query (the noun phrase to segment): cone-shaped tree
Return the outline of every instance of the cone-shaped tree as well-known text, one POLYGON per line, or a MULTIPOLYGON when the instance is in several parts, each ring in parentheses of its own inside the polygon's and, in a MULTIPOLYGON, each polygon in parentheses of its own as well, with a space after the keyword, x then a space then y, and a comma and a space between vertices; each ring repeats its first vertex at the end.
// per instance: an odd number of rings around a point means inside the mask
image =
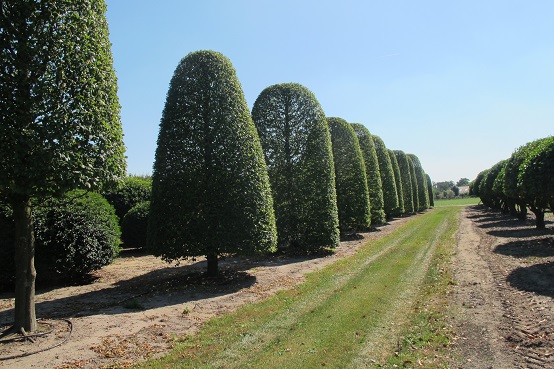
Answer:
POLYGON ((218 256, 222 254, 249 254, 273 250, 276 243, 276 230, 269 181, 260 142, 246 104, 242 89, 231 62, 222 54, 212 51, 198 51, 189 54, 180 61, 172 78, 161 120, 152 181, 152 195, 148 226, 147 248, 155 255, 169 261, 187 257, 206 256, 208 261, 208 275, 215 275, 218 271, 218 256))
POLYGON ((372 135, 372 138, 375 146, 378 159, 383 191, 384 203, 384 210, 387 218, 390 218, 394 216, 395 212, 399 205, 398 197, 392 164, 389 157, 388 150, 380 137, 372 135))
POLYGON ((277 223, 279 246, 288 247, 296 251, 311 252, 326 246, 334 248, 338 245, 339 236, 334 169, 330 135, 323 110, 312 92, 302 85, 291 83, 269 86, 261 92, 254 104, 252 114, 264 151, 274 198, 274 206, 277 223))
POLYGON ((370 198, 371 218, 372 225, 385 223, 386 219, 384 208, 383 192, 378 160, 373 140, 369 131, 364 125, 357 123, 351 123, 357 136, 362 153, 366 170, 366 174, 370 198))
POLYGON ((399 167, 400 175, 402 182, 402 192, 404 204, 405 214, 412 214, 416 212, 416 210, 414 207, 413 193, 411 175, 410 167, 406 155, 403 151, 399 150, 394 150, 394 154, 396 158, 399 167))
POLYGON ((414 163, 409 155, 406 155, 410 172, 412 187, 412 196, 414 205, 414 209, 417 213, 418 210, 419 202, 419 194, 417 178, 416 176, 414 163))
POLYGON ((430 207, 434 207, 434 201, 433 188, 430 176, 427 174, 425 174, 426 178, 427 186, 428 190, 428 194, 429 202, 430 207))
POLYGON ((105 14, 106 6, 103 0, 62 1, 50 0, 4 0, 0 8, 0 126, 0 197, 6 197, 13 210, 16 236, 16 256, 15 329, 36 330, 35 299, 34 237, 31 215, 31 198, 40 199, 52 195, 56 196, 75 188, 98 189, 124 175, 125 163, 116 81, 105 14))
POLYGON ((401 175, 398 162, 397 163, 396 157, 393 152, 393 151, 389 149, 388 152, 393 169, 394 174, 398 200, 398 207, 393 211, 393 216, 402 216, 405 212, 403 191, 401 175))
POLYGON ((427 183, 424 170, 417 156, 413 154, 407 154, 411 159, 414 166, 416 176, 418 192, 418 211, 422 211, 429 208, 429 198, 428 194, 427 183))
POLYGON ((371 221, 370 205, 366 174, 366 170, 358 140, 353 128, 350 124, 343 119, 335 117, 331 117, 326 119, 329 125, 331 136, 336 179, 337 205, 338 205, 339 223, 342 234, 355 230, 363 230, 369 228, 371 221))

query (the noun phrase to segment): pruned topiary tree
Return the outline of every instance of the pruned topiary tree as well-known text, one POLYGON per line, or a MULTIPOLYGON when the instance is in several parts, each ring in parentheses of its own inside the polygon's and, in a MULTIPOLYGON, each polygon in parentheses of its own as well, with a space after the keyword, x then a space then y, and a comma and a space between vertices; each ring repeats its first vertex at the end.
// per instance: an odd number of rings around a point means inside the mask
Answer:
POLYGON ((417 156, 413 154, 407 154, 410 158, 413 164, 415 172, 417 184, 418 196, 418 211, 422 211, 429 208, 429 199, 427 187, 427 183, 424 170, 417 156))
POLYGON ((393 152, 393 151, 389 149, 388 152, 392 166, 394 175, 397 192, 398 202, 398 207, 393 211, 393 216, 402 216, 405 212, 403 191, 401 175, 398 162, 397 163, 396 157, 393 152))
POLYGON ((399 167, 400 175, 402 182, 402 191, 405 213, 408 214, 414 214, 417 210, 414 206, 413 192, 410 167, 406 155, 403 151, 399 150, 393 150, 394 154, 396 158, 399 167))
POLYGON ((212 51, 198 51, 189 54, 179 62, 171 81, 161 121, 152 180, 152 194, 148 224, 147 248, 155 255, 169 261, 187 257, 206 256, 208 264, 207 273, 211 276, 218 274, 218 257, 222 254, 248 254, 273 250, 276 243, 275 220, 267 170, 258 136, 250 115, 241 87, 231 62, 220 53, 212 51))
POLYGON ((42 200, 77 188, 95 190, 117 180, 125 174, 125 161, 116 82, 105 15, 106 7, 104 0, 61 1, 53 0, 4 0, 0 8, 0 37, 2 44, 0 53, 0 197, 6 197, 13 211, 16 245, 15 250, 16 280, 14 329, 19 332, 22 328, 27 332, 36 330, 34 244, 31 198, 42 200))
POLYGON ((366 174, 366 170, 358 140, 353 128, 350 124, 343 119, 335 117, 331 117, 327 119, 331 135, 336 181, 337 202, 340 228, 343 234, 351 231, 368 229, 371 223, 371 217, 369 197, 366 174))
POLYGON ((362 153, 366 170, 366 174, 370 199, 371 217, 371 223, 375 225, 385 223, 386 219, 384 208, 383 192, 378 160, 374 142, 369 131, 364 125, 357 123, 351 123, 357 136, 362 153))
POLYGON ((378 159, 383 191, 384 203, 384 209, 387 219, 393 217, 399 206, 398 195, 391 161, 386 147, 382 139, 378 136, 372 134, 372 139, 375 146, 378 159))
POLYGON ((338 245, 339 236, 334 167, 330 135, 323 110, 312 92, 305 87, 295 83, 285 83, 267 87, 260 94, 253 105, 252 116, 258 132, 265 155, 273 196, 279 243, 283 247, 289 247, 296 251, 309 252, 316 251, 325 246, 334 248, 338 245))
POLYGON ((428 192, 429 204, 430 207, 434 207, 434 200, 433 187, 431 179, 429 175, 427 174, 425 174, 427 185, 428 192))

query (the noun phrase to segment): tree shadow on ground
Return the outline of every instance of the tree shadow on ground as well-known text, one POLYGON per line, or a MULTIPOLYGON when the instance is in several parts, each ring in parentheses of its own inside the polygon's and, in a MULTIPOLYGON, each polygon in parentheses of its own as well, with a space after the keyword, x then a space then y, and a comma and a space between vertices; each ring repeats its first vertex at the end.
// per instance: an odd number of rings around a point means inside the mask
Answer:
POLYGON ((543 237, 541 238, 537 238, 524 240, 514 241, 499 245, 494 250, 495 253, 518 258, 537 257, 550 257, 554 256, 554 238, 550 237, 543 237))
MULTIPOLYGON (((321 257, 326 255, 293 256, 281 255, 267 255, 247 258, 231 257, 220 259, 220 274, 216 277, 207 277, 205 273, 206 267, 206 261, 200 261, 192 264, 180 266, 170 266, 152 271, 126 280, 122 280, 100 289, 66 297, 36 303, 37 316, 43 318, 62 318, 94 315, 99 313, 111 315, 129 312, 125 307, 130 306, 129 301, 140 298, 141 304, 140 308, 145 310, 197 301, 202 299, 227 295, 252 286, 256 283, 256 277, 246 271, 258 267, 287 265, 321 257)), ((12 322, 13 318, 13 309, 8 309, 0 312, 0 324, 12 322)), ((54 286, 43 290, 38 290, 37 294, 55 290, 54 286)), ((2 293, 3 297, 13 297, 13 293, 2 293)))
POLYGON ((537 264, 532 266, 517 268, 507 276, 507 282, 513 287, 523 291, 531 292, 550 297, 554 297, 554 262, 547 262, 549 263, 537 264))

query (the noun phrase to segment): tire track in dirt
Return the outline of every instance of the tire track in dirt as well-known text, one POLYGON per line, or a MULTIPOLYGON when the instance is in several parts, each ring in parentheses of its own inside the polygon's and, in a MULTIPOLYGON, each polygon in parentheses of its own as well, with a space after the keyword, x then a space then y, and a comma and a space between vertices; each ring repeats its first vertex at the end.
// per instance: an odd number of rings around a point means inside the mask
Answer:
MULTIPOLYGON (((461 224, 458 233, 458 243, 454 260, 454 273, 458 284, 455 289, 453 305, 458 316, 455 326, 460 337, 454 346, 456 354, 463 360, 457 363, 457 368, 553 368, 554 330, 552 315, 554 307, 552 295, 536 293, 522 288, 530 280, 520 276, 516 278, 518 271, 526 270, 553 258, 538 258, 525 254, 525 247, 534 242, 539 238, 552 239, 552 232, 537 236, 531 225, 519 222, 500 214, 490 212, 478 207, 469 207, 462 213, 461 224), (517 245, 513 250, 505 251, 513 245, 517 245)), ((538 275, 539 280, 545 276, 538 275)), ((552 286, 551 278, 548 285, 552 286)), ((544 253, 544 248, 539 249, 544 253)))

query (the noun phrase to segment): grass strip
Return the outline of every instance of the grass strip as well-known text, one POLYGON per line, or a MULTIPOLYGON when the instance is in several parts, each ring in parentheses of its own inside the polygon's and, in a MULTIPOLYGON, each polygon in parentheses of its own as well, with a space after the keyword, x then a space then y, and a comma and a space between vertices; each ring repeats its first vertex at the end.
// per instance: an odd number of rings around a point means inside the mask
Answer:
POLYGON ((336 368, 354 368, 381 365, 393 352, 400 334, 404 330, 418 298, 437 248, 451 237, 458 208, 439 208, 414 218, 383 239, 369 242, 354 256, 344 259, 308 276, 306 282, 291 290, 283 291, 262 303, 245 306, 234 313, 210 320, 198 334, 183 339, 170 354, 161 359, 143 364, 144 368, 310 368, 324 366, 336 368))

